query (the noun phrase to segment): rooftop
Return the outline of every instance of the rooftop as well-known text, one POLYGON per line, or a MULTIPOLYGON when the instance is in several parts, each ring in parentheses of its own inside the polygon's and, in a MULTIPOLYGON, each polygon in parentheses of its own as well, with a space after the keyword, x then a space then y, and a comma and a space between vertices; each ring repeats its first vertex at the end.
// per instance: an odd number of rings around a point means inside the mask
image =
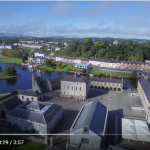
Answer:
POLYGON ((56 104, 43 102, 42 103, 40 102, 33 102, 27 101, 27 102, 14 109, 8 113, 6 114, 8 115, 23 119, 33 121, 33 122, 37 122, 43 124, 48 124, 49 122, 57 113, 62 107, 62 106, 56 104))
POLYGON ((91 81, 96 81, 105 82, 118 83, 122 83, 122 81, 118 79, 107 78, 103 78, 93 77, 91 78, 87 78, 91 81))
POLYGON ((150 103, 150 83, 148 79, 140 79, 138 80, 143 90, 144 91, 147 98, 150 103))
POLYGON ((24 95, 30 96, 37 97, 43 94, 41 93, 40 93, 37 91, 28 91, 24 90, 20 92, 19 93, 19 94, 24 95))
POLYGON ((74 77, 68 76, 62 79, 61 80, 61 81, 65 81, 76 82, 87 83, 89 81, 84 77, 74 77))
POLYGON ((103 133, 105 126, 104 128, 105 122, 105 121, 107 118, 107 108, 96 99, 96 100, 93 101, 93 102, 86 104, 83 108, 81 112, 78 113, 81 113, 77 115, 79 115, 76 122, 75 123, 72 127, 73 129, 73 131, 80 129, 84 127, 89 127, 90 130, 99 135, 103 133))

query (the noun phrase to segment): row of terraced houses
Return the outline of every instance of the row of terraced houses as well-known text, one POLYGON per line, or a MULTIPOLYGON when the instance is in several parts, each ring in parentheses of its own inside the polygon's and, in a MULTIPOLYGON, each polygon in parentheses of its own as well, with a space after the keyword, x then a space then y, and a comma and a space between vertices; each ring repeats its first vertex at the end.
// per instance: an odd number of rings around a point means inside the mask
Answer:
POLYGON ((60 61, 68 63, 72 63, 85 64, 90 64, 97 67, 112 68, 128 69, 143 70, 150 70, 150 63, 146 62, 137 62, 123 61, 107 60, 91 58, 91 59, 80 58, 64 56, 60 56, 48 55, 49 56, 45 56, 47 57, 45 58, 52 59, 56 62, 60 61))

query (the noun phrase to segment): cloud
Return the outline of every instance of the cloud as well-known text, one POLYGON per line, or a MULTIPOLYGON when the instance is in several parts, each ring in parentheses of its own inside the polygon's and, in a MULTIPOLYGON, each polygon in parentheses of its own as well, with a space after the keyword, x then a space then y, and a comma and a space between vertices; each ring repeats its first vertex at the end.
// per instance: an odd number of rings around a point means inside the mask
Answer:
POLYGON ((13 10, 15 9, 11 8, 13 9, 6 9, 0 8, 1 12, 2 10, 2 15, 4 15, 8 17, 12 17, 21 19, 29 21, 35 21, 35 20, 28 18, 20 13, 19 13, 13 10))
POLYGON ((121 23, 125 25, 125 26, 134 27, 148 27, 148 29, 150 25, 150 21, 145 18, 146 17, 140 16, 135 16, 128 19, 125 19, 119 22, 121 23))
POLYGON ((57 15, 64 15, 71 9, 72 5, 70 2, 55 2, 54 5, 51 6, 48 11, 50 14, 57 15))
POLYGON ((96 27, 84 28, 76 27, 76 26, 72 24, 56 25, 50 25, 46 22, 40 21, 39 22, 25 23, 27 24, 17 25, 12 25, 0 26, 0 32, 7 33, 23 34, 33 36, 39 37, 58 36, 65 36, 84 37, 107 37, 111 37, 118 38, 116 37, 129 38, 149 38, 150 36, 150 30, 143 30, 145 29, 138 31, 140 30, 124 30, 124 28, 113 27, 107 26, 109 27, 96 27))

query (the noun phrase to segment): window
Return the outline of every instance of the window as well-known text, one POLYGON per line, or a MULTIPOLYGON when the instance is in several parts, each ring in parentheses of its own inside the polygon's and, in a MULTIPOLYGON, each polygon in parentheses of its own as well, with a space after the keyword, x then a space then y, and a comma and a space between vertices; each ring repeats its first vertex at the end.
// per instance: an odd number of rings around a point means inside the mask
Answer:
POLYGON ((82 143, 90 144, 89 143, 89 139, 87 138, 82 138, 82 143))
POLYGON ((64 90, 64 94, 65 96, 65 92, 64 90))
POLYGON ((69 90, 69 86, 67 86, 68 91, 69 90))
POLYGON ((32 96, 32 100, 33 102, 33 98, 32 96))
POLYGON ((77 85, 79 84, 77 83, 76 83, 77 85))
POLYGON ((24 96, 22 96, 22 99, 24 99, 24 96))
POLYGON ((80 90, 81 92, 81 88, 80 86, 80 90))
POLYGON ((72 89, 73 91, 73 87, 72 85, 72 89))
POLYGON ((77 92, 77 88, 76 86, 76 90, 77 92))
POLYGON ((84 131, 82 132, 87 133, 89 132, 89 131, 88 127, 84 127, 84 131))
POLYGON ((65 90, 65 86, 64 84, 64 88, 65 90))
POLYGON ((69 96, 69 91, 68 94, 69 96))

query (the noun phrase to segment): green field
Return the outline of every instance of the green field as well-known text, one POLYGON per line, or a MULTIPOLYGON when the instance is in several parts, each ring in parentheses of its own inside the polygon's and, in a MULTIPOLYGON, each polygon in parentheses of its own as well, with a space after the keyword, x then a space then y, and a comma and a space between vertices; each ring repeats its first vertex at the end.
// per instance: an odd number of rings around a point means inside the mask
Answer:
POLYGON ((21 65, 22 61, 22 59, 16 58, 3 58, 5 59, 0 59, 0 63, 12 63, 21 65))
POLYGON ((131 73, 121 72, 109 71, 101 70, 93 68, 93 69, 88 72, 88 74, 93 74, 98 76, 99 74, 103 74, 104 76, 111 76, 109 75, 113 76, 117 76, 115 77, 121 76, 130 77, 131 75, 131 73), (107 74, 108 75, 106 75, 106 74, 107 74))
POLYGON ((22 49, 30 51, 34 49, 34 48, 22 47, 17 47, 14 49, 22 49))
POLYGON ((40 69, 42 69, 52 72, 68 72, 68 69, 71 67, 69 65, 63 64, 62 65, 60 68, 56 66, 54 67, 49 67, 45 65, 37 67, 40 69))
POLYGON ((9 94, 5 94, 5 95, 0 96, 1 99, 3 97, 9 94))
POLYGON ((0 80, 3 79, 16 78, 21 77, 19 75, 11 76, 5 74, 5 72, 0 72, 0 80))
POLYGON ((39 143, 26 140, 25 139, 22 145, 14 144, 13 143, 14 141, 23 140, 21 139, 20 138, 8 135, 9 136, 5 135, 7 136, 0 136, 0 140, 4 141, 8 140, 10 144, 10 140, 11 142, 12 140, 12 144, 11 145, 9 144, 4 144, 0 145, 0 147, 2 150, 6 150, 4 149, 9 150, 36 150, 34 149, 39 150, 45 150, 46 146, 46 145, 39 143))

